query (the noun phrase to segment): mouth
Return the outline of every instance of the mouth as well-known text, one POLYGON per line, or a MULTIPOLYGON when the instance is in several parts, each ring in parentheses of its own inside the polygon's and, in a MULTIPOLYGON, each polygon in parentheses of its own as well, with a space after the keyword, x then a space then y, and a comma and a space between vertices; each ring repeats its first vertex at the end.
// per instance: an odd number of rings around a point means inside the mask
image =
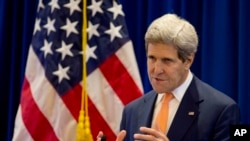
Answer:
POLYGON ((166 81, 164 79, 153 77, 153 80, 156 81, 166 81))

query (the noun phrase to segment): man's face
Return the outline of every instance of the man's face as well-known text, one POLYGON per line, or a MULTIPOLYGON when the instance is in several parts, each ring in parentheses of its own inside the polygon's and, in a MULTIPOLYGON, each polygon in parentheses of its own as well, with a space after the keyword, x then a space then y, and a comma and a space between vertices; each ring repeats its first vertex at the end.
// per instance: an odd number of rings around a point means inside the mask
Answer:
POLYGON ((193 60, 193 56, 190 56, 190 58, 184 62, 178 58, 178 54, 177 50, 173 45, 169 45, 160 43, 150 43, 148 44, 147 55, 148 75, 152 86, 154 90, 158 93, 163 93, 172 91, 179 86, 184 82, 187 76, 188 72, 193 60))

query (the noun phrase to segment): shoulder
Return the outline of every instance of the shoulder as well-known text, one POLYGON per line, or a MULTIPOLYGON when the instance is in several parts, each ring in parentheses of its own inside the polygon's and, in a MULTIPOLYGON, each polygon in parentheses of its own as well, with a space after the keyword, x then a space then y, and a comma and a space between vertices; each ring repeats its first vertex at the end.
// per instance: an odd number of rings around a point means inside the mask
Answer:
POLYGON ((206 103, 206 101, 210 101, 215 104, 218 103, 220 105, 235 105, 236 103, 233 99, 226 94, 219 90, 213 87, 207 83, 194 76, 193 81, 193 82, 197 89, 198 95, 199 95, 200 99, 204 99, 206 103))
POLYGON ((150 91, 138 98, 132 101, 124 107, 127 108, 129 108, 138 107, 142 105, 147 102, 151 102, 155 101, 156 97, 157 97, 157 93, 156 92, 152 90, 153 91, 150 91))

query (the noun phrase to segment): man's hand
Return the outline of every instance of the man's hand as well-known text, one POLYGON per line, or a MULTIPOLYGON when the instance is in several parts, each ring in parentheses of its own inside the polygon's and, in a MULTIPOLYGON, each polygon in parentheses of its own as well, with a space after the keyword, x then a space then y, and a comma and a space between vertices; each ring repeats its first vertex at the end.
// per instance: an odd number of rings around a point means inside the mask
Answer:
POLYGON ((124 130, 123 130, 118 133, 116 141, 123 141, 126 135, 126 131, 124 130))
MULTIPOLYGON (((119 132, 117 136, 116 141, 123 141, 126 135, 126 131, 124 130, 123 130, 119 132)), ((99 132, 96 138, 96 141, 102 141, 102 139, 104 136, 104 135, 102 131, 99 131, 99 132)))
POLYGON ((101 131, 100 130, 96 138, 96 141, 101 141, 104 136, 103 132, 101 131))
POLYGON ((149 128, 145 127, 140 127, 140 131, 144 134, 138 133, 134 134, 134 139, 137 140, 153 141, 169 141, 169 140, 164 133, 163 133, 158 129, 149 128))

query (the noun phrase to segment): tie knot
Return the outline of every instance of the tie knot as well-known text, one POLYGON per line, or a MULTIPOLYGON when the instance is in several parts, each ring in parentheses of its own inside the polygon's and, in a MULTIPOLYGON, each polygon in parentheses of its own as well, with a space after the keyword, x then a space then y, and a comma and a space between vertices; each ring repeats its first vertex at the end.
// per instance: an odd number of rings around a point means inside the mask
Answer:
POLYGON ((166 93, 163 98, 163 103, 167 103, 174 97, 172 93, 166 93))

